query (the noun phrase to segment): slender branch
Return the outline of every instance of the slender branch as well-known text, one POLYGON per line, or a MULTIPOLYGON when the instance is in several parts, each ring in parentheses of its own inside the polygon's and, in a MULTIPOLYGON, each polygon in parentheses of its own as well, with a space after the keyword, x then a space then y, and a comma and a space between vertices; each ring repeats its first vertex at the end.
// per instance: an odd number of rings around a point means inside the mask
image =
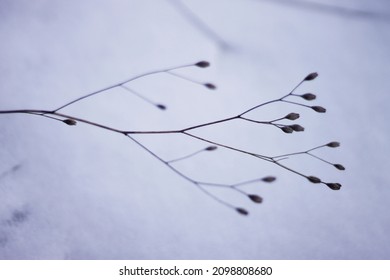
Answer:
POLYGON ((136 91, 132 89, 127 86, 123 85, 120 85, 120 87, 127 91, 131 93, 148 103, 162 110, 165 110, 166 108, 166 106, 162 104, 158 103, 155 102, 145 97, 136 91))
POLYGON ((186 64, 188 65, 184 65, 173 67, 168 68, 152 71, 150 71, 146 73, 140 74, 122 81, 106 87, 90 93, 82 96, 67 103, 61 106, 54 110, 52 112, 56 112, 62 109, 82 100, 93 96, 110 90, 124 85, 128 83, 144 77, 161 73, 167 72, 172 70, 184 68, 189 67, 196 65, 197 64, 186 64))
POLYGON ((272 158, 254 153, 240 149, 230 146, 220 143, 209 140, 205 138, 200 137, 193 134, 191 134, 187 132, 181 132, 184 134, 190 137, 197 139, 201 141, 221 147, 238 152, 259 158, 264 160, 273 162, 272 158))
POLYGON ((0 173, 0 180, 17 171, 21 168, 22 165, 21 164, 17 164, 11 167, 11 168, 0 173))
POLYGON ((287 102, 299 106, 303 106, 311 108, 315 111, 321 113, 326 112, 325 108, 318 106, 311 107, 301 103, 284 100, 288 97, 295 98, 302 98, 308 101, 314 100, 316 96, 310 93, 299 95, 293 93, 303 82, 312 80, 317 77, 318 73, 310 73, 287 94, 279 98, 259 104, 248 109, 237 115, 175 130, 137 131, 119 129, 74 116, 58 112, 59 110, 84 99, 119 86, 161 109, 166 106, 154 102, 144 97, 139 93, 133 90, 125 84, 145 76, 163 72, 171 74, 169 70, 192 66, 202 67, 200 68, 208 67, 209 63, 205 61, 201 61, 195 64, 180 66, 179 67, 150 72, 133 77, 124 81, 83 96, 67 103, 55 110, 20 109, 18 110, 1 110, 0 114, 27 114, 39 116, 63 122, 68 125, 75 125, 79 122, 123 135, 127 137, 135 143, 141 148, 151 155, 180 177, 194 185, 205 194, 217 202, 234 209, 239 213, 246 216, 249 212, 243 208, 237 207, 208 191, 207 187, 217 186, 226 188, 247 196, 251 200, 256 203, 262 203, 262 198, 255 194, 249 194, 237 187, 260 181, 267 182, 271 182, 276 179, 271 176, 263 178, 258 178, 234 184, 224 184, 209 182, 202 182, 194 179, 182 172, 171 164, 175 162, 188 159, 203 151, 212 151, 219 147, 263 160, 275 164, 281 168, 305 178, 314 183, 322 183, 334 190, 340 189, 341 185, 337 183, 326 183, 314 176, 308 176, 297 170, 280 163, 281 159, 302 154, 306 154, 310 156, 333 166, 340 170, 346 170, 341 164, 333 164, 311 153, 313 151, 327 146, 333 148, 340 146, 339 142, 332 142, 303 151, 274 156, 270 156, 262 155, 222 143, 216 142, 204 137, 198 136, 191 131, 202 128, 232 121, 238 119, 262 125, 271 125, 281 129, 283 132, 288 133, 303 131, 305 129, 298 124, 288 125, 281 124, 276 122, 284 119, 289 120, 295 120, 299 118, 299 114, 295 113, 290 113, 280 118, 275 119, 271 121, 259 121, 244 117, 244 115, 254 110, 272 103, 281 102, 287 102), (165 160, 142 143, 133 136, 140 134, 146 135, 161 134, 181 134, 193 139, 209 144, 214 145, 173 160, 165 160))
POLYGON ((228 118, 222 119, 215 121, 205 123, 189 127, 185 128, 180 131, 184 132, 200 128, 213 125, 230 121, 238 118, 238 116, 233 116, 228 118))
POLYGON ((278 4, 292 7, 293 8, 300 8, 310 11, 318 12, 327 14, 336 15, 344 17, 348 17, 362 19, 364 19, 390 21, 390 14, 372 11, 350 8, 335 5, 327 3, 322 3, 314 1, 298 0, 260 0, 263 1, 270 2, 273 4, 278 4))
POLYGON ((204 151, 204 149, 202 149, 182 157, 177 158, 172 160, 166 161, 171 164, 172 163, 184 160, 192 157, 204 151))
POLYGON ((210 192, 203 188, 201 184, 198 182, 192 179, 183 173, 178 170, 178 169, 174 167, 168 162, 164 160, 155 153, 152 151, 139 141, 137 140, 133 137, 129 135, 126 135, 126 136, 151 155, 166 166, 171 170, 182 178, 196 186, 199 189, 208 196, 214 200, 230 208, 236 209, 236 207, 229 203, 219 198, 210 192))
POLYGON ((283 101, 284 99, 293 94, 295 90, 301 86, 306 80, 307 82, 306 78, 300 82, 287 94, 277 99, 268 101, 255 106, 241 113, 238 117, 240 117, 260 107, 262 107, 272 103, 283 101))
POLYGON ((202 33, 211 40, 215 42, 221 48, 225 50, 231 48, 230 44, 227 42, 217 33, 209 26, 202 20, 188 7, 181 1, 179 0, 169 0, 170 3, 174 6, 176 10, 182 14, 188 21, 202 33))

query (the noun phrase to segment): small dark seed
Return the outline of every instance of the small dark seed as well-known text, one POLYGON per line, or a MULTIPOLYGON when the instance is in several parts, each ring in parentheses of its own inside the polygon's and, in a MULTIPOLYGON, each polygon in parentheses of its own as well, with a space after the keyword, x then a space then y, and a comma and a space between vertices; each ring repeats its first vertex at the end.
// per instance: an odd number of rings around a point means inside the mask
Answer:
POLYGON ((266 182, 269 183, 267 182, 272 182, 276 180, 276 178, 272 176, 269 176, 262 178, 262 181, 266 182))
POLYGON ((249 214, 249 213, 246 209, 242 208, 236 208, 236 210, 239 214, 244 215, 245 215, 245 216, 249 214))
POLYGON ((215 85, 210 83, 207 83, 203 85, 209 89, 214 90, 216 89, 216 86, 215 85))
POLYGON ((75 120, 71 119, 66 119, 61 122, 63 122, 68 125, 73 126, 77 124, 77 122, 75 120))
POLYGON ((335 141, 333 142, 331 142, 326 145, 327 146, 333 148, 339 147, 340 145, 340 143, 335 141))
POLYGON ((311 108, 315 111, 319 113, 325 113, 326 111, 327 110, 323 107, 319 106, 312 106, 311 108))
POLYGON ((312 176, 308 176, 307 178, 310 182, 315 183, 321 183, 321 179, 317 178, 319 177, 312 176))
POLYGON ((310 81, 315 79, 318 75, 318 73, 314 72, 309 74, 305 77, 304 81, 305 80, 306 81, 310 81))
POLYGON ((194 65, 201 68, 206 68, 210 66, 210 63, 207 61, 200 61, 194 65))
POLYGON ((281 128, 282 131, 286 133, 293 133, 294 130, 290 127, 289 126, 285 126, 281 128))
POLYGON ((345 170, 345 167, 343 165, 339 164, 334 164, 335 167, 339 170, 345 170))
POLYGON ((262 203, 263 200, 262 197, 259 196, 254 194, 249 194, 248 196, 253 202, 258 203, 262 203))

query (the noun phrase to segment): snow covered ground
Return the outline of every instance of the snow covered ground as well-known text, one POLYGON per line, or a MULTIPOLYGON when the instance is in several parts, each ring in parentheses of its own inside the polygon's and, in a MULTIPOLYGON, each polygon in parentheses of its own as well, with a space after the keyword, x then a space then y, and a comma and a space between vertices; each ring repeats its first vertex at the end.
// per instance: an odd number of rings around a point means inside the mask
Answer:
MULTIPOLYGON (((0 115, 0 259, 390 259, 390 251, 388 203, 390 199, 388 145, 390 141, 389 120, 390 8, 388 1, 336 0, 287 1, 245 0, 183 1, 185 8, 176 1, 93 1, 1 0, 0 5, 0 110, 23 109, 53 109, 82 95, 148 71, 206 60, 211 62, 209 69, 187 68, 175 72, 203 82, 213 82, 219 87, 215 92, 164 73, 147 77, 131 84, 133 88, 151 99, 165 104, 168 109, 162 112, 123 90, 116 89, 64 108, 62 112, 121 129, 136 130, 178 129, 235 115, 261 102, 283 96, 310 72, 319 72, 319 78, 303 85, 297 93, 314 92, 318 98, 310 104, 327 107, 326 114, 286 104, 270 106, 250 115, 260 119, 277 118, 295 110, 302 115, 297 122, 306 128, 304 133, 285 134, 277 129, 236 121, 197 131, 197 135, 266 155, 275 155, 304 150, 336 140, 341 142, 341 148, 319 150, 316 154, 334 163, 342 163, 347 171, 341 172, 322 162, 303 156, 283 161, 308 175, 315 175, 326 181, 339 182, 344 186, 338 192, 310 182, 275 165, 222 149, 177 163, 178 168, 193 178, 227 184, 268 175, 276 175, 277 181, 271 184, 258 183, 244 189, 262 196, 265 200, 260 206, 233 192, 219 190, 216 195, 251 211, 246 218, 211 199, 128 139, 118 134, 82 124, 72 126, 37 116, 16 114, 0 115), (212 30, 204 29, 188 14, 189 10, 212 30)), ((180 135, 140 135, 135 138, 167 160, 204 148, 206 144, 180 135)))

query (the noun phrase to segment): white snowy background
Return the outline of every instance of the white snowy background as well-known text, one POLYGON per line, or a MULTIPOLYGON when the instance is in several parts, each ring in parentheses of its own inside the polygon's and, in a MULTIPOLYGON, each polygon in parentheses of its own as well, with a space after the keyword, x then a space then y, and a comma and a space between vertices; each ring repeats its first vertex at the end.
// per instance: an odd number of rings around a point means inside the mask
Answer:
MULTIPOLYGON (((185 5, 223 40, 223 46, 197 26, 175 1, 135 0, 94 1, 0 0, 0 110, 21 109, 53 109, 82 95, 148 71, 206 60, 212 62, 208 69, 186 68, 175 72, 203 82, 213 82, 219 87, 215 92, 163 73, 132 82, 132 87, 151 99, 165 104, 169 110, 161 111, 123 90, 115 89, 65 108, 63 112, 122 129, 137 130, 177 129, 235 115, 257 104, 286 94, 308 73, 318 71, 319 78, 304 84, 297 93, 314 92, 318 98, 309 104, 326 106, 327 114, 319 114, 309 109, 281 104, 253 112, 252 117, 267 119, 281 117, 292 111, 302 114, 298 122, 307 129, 302 133, 285 134, 277 129, 237 121, 197 131, 198 135, 262 154, 274 155, 303 150, 335 140, 342 142, 340 148, 319 150, 317 154, 332 162, 343 164, 348 169, 342 172, 326 164, 307 157, 292 158, 284 162, 308 175, 315 175, 326 181, 339 182, 344 186, 338 192, 316 184, 274 165, 223 149, 199 155, 175 165, 195 179, 224 183, 232 183, 269 175, 277 176, 277 181, 271 184, 260 183, 247 186, 245 190, 263 196, 264 204, 256 205, 245 197, 227 190, 216 193, 235 205, 248 209, 250 215, 245 217, 207 197, 193 185, 178 176, 127 138, 120 135, 82 124, 72 127, 50 119, 18 114, 0 116, 0 259, 390 259, 389 170, 390 66, 390 6, 387 0, 305 0, 300 1, 230 0, 181 0, 185 5)), ((136 138, 167 161, 205 147, 205 143, 181 136, 143 135, 136 138)))

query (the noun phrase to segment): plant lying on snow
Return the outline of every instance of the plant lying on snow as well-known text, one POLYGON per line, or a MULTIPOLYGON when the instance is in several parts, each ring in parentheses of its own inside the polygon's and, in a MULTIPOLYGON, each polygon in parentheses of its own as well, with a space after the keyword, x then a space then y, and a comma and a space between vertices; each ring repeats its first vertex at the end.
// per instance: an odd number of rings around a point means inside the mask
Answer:
POLYGON ((166 110, 166 106, 162 104, 152 101, 134 90, 128 85, 133 81, 144 77, 161 73, 165 73, 203 86, 210 90, 216 89, 215 85, 211 83, 201 83, 178 74, 171 71, 187 67, 194 67, 205 68, 210 66, 210 63, 206 61, 199 61, 197 63, 148 72, 85 95, 71 101, 53 110, 34 110, 30 109, 14 110, 6 110, 0 111, 0 114, 10 114, 21 113, 35 115, 60 121, 70 126, 74 126, 79 122, 124 135, 159 161, 176 174, 196 187, 208 196, 223 205, 236 210, 239 214, 248 215, 248 211, 242 207, 238 207, 210 192, 210 188, 215 187, 221 187, 245 196, 251 201, 258 204, 263 202, 263 198, 256 194, 250 194, 241 189, 242 186, 258 182, 270 183, 275 181, 276 177, 270 176, 258 178, 232 184, 223 184, 212 182, 205 182, 194 179, 178 169, 175 165, 176 162, 186 160, 203 152, 210 152, 215 151, 219 148, 227 149, 268 162, 302 177, 315 184, 322 184, 333 190, 339 190, 342 184, 329 182, 323 182, 320 178, 310 175, 306 175, 281 163, 282 159, 299 155, 306 155, 332 166, 339 170, 345 170, 344 166, 338 163, 334 164, 312 153, 314 151, 323 148, 335 148, 339 146, 339 142, 332 142, 303 151, 274 156, 263 155, 234 147, 218 142, 213 141, 207 138, 198 136, 193 133, 197 129, 237 120, 275 127, 281 131, 288 134, 304 131, 304 127, 298 124, 286 124, 282 121, 295 121, 301 117, 298 113, 292 112, 282 117, 273 120, 265 121, 258 120, 247 117, 248 113, 270 104, 278 102, 291 104, 311 109, 319 113, 325 113, 326 109, 320 106, 310 106, 299 101, 300 98, 306 101, 311 101, 317 99, 313 93, 308 93, 300 95, 294 92, 304 83, 315 79, 318 75, 317 73, 310 73, 287 94, 279 98, 262 103, 252 107, 238 114, 230 117, 175 130, 149 131, 143 131, 121 130, 74 116, 67 115, 60 112, 63 109, 82 100, 108 91, 115 88, 120 88, 135 95, 150 104, 161 110, 166 110), (164 159, 134 137, 137 134, 181 134, 199 141, 203 142, 208 145, 200 150, 192 152, 179 158, 168 160, 164 159))

